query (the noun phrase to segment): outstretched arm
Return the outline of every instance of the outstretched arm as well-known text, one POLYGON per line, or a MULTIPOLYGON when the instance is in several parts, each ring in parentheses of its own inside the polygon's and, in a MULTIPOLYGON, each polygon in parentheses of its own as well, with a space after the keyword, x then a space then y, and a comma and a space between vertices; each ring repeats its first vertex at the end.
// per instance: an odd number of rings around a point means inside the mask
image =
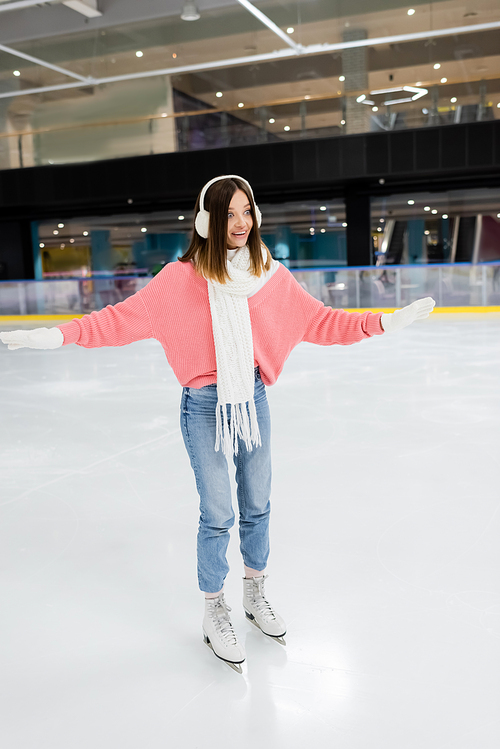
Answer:
POLYGON ((141 296, 141 291, 125 300, 113 306, 109 305, 105 308, 57 327, 49 329, 43 328, 0 333, 0 339, 11 350, 25 347, 43 349, 51 349, 72 343, 88 348, 108 346, 123 346, 138 340, 155 337, 146 306, 141 296))

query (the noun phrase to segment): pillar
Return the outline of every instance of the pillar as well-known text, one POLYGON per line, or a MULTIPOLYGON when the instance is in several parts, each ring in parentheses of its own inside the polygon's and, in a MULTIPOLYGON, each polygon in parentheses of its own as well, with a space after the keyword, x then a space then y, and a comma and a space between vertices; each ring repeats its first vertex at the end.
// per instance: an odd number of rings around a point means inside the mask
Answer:
POLYGON ((370 199, 369 195, 358 195, 355 188, 347 188, 345 196, 346 217, 347 227, 346 231, 347 249, 347 266, 366 266, 371 265, 371 228, 370 199))
MULTIPOLYGON (((367 47, 358 47, 342 50, 342 72, 345 77, 344 88, 345 96, 344 103, 345 119, 346 123, 344 132, 349 133, 360 133, 369 131, 370 124, 371 110, 369 106, 357 102, 356 98, 362 93, 368 93, 367 47)), ((348 29, 343 32, 343 42, 355 41, 367 38, 367 31, 363 29, 348 29)))

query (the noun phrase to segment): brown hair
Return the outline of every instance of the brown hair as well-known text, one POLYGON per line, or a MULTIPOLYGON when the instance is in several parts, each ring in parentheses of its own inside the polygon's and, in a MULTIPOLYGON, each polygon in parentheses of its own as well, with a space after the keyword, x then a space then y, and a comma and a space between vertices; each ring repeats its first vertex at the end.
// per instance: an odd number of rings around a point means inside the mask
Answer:
MULTIPOLYGON (((237 178, 225 178, 216 182, 209 187, 204 197, 204 207, 210 214, 208 238, 204 238, 199 235, 194 227, 191 242, 188 249, 179 260, 183 262, 193 261, 196 271, 205 278, 223 284, 230 278, 226 268, 227 258, 227 244, 228 208, 236 191, 241 190, 247 195, 253 221, 253 226, 249 234, 247 243, 250 253, 250 269, 252 274, 259 277, 266 271, 270 269, 272 257, 261 239, 255 211, 255 205, 252 195, 245 182, 237 178), (267 261, 263 260, 262 245, 267 250, 267 261)), ((196 201, 195 212, 195 218, 199 211, 201 191, 196 201)))

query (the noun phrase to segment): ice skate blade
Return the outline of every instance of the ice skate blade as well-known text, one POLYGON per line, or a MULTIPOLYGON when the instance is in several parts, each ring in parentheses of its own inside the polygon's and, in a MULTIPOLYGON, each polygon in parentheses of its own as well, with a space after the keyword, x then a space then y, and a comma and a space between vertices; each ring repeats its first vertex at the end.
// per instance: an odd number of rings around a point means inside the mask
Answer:
POLYGON ((227 665, 232 669, 242 675, 242 668, 241 663, 235 663, 226 660, 217 654, 214 649, 208 637, 204 634, 203 638, 208 647, 209 647, 217 658, 227 665))
POLYGON ((277 636, 268 634, 264 632, 257 622, 254 616, 245 610, 245 614, 247 619, 251 623, 261 632, 267 637, 285 646, 286 642, 284 638, 285 632, 281 635, 277 636))

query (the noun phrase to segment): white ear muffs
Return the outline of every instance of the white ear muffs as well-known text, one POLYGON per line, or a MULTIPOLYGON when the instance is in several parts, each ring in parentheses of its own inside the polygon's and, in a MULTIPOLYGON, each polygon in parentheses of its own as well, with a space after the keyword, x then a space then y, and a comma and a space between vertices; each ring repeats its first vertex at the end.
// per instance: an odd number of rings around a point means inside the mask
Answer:
MULTIPOLYGON (((204 209, 204 198, 207 191, 210 186, 217 181, 229 178, 237 178, 244 182, 248 187, 253 199, 254 198, 252 189, 247 180, 237 175, 225 175, 214 178, 203 187, 200 197, 200 204, 199 211, 195 219, 195 228, 200 237, 208 238, 209 228, 209 212, 204 209)), ((258 227, 260 227, 262 222, 262 215, 254 200, 256 218, 258 227)))

